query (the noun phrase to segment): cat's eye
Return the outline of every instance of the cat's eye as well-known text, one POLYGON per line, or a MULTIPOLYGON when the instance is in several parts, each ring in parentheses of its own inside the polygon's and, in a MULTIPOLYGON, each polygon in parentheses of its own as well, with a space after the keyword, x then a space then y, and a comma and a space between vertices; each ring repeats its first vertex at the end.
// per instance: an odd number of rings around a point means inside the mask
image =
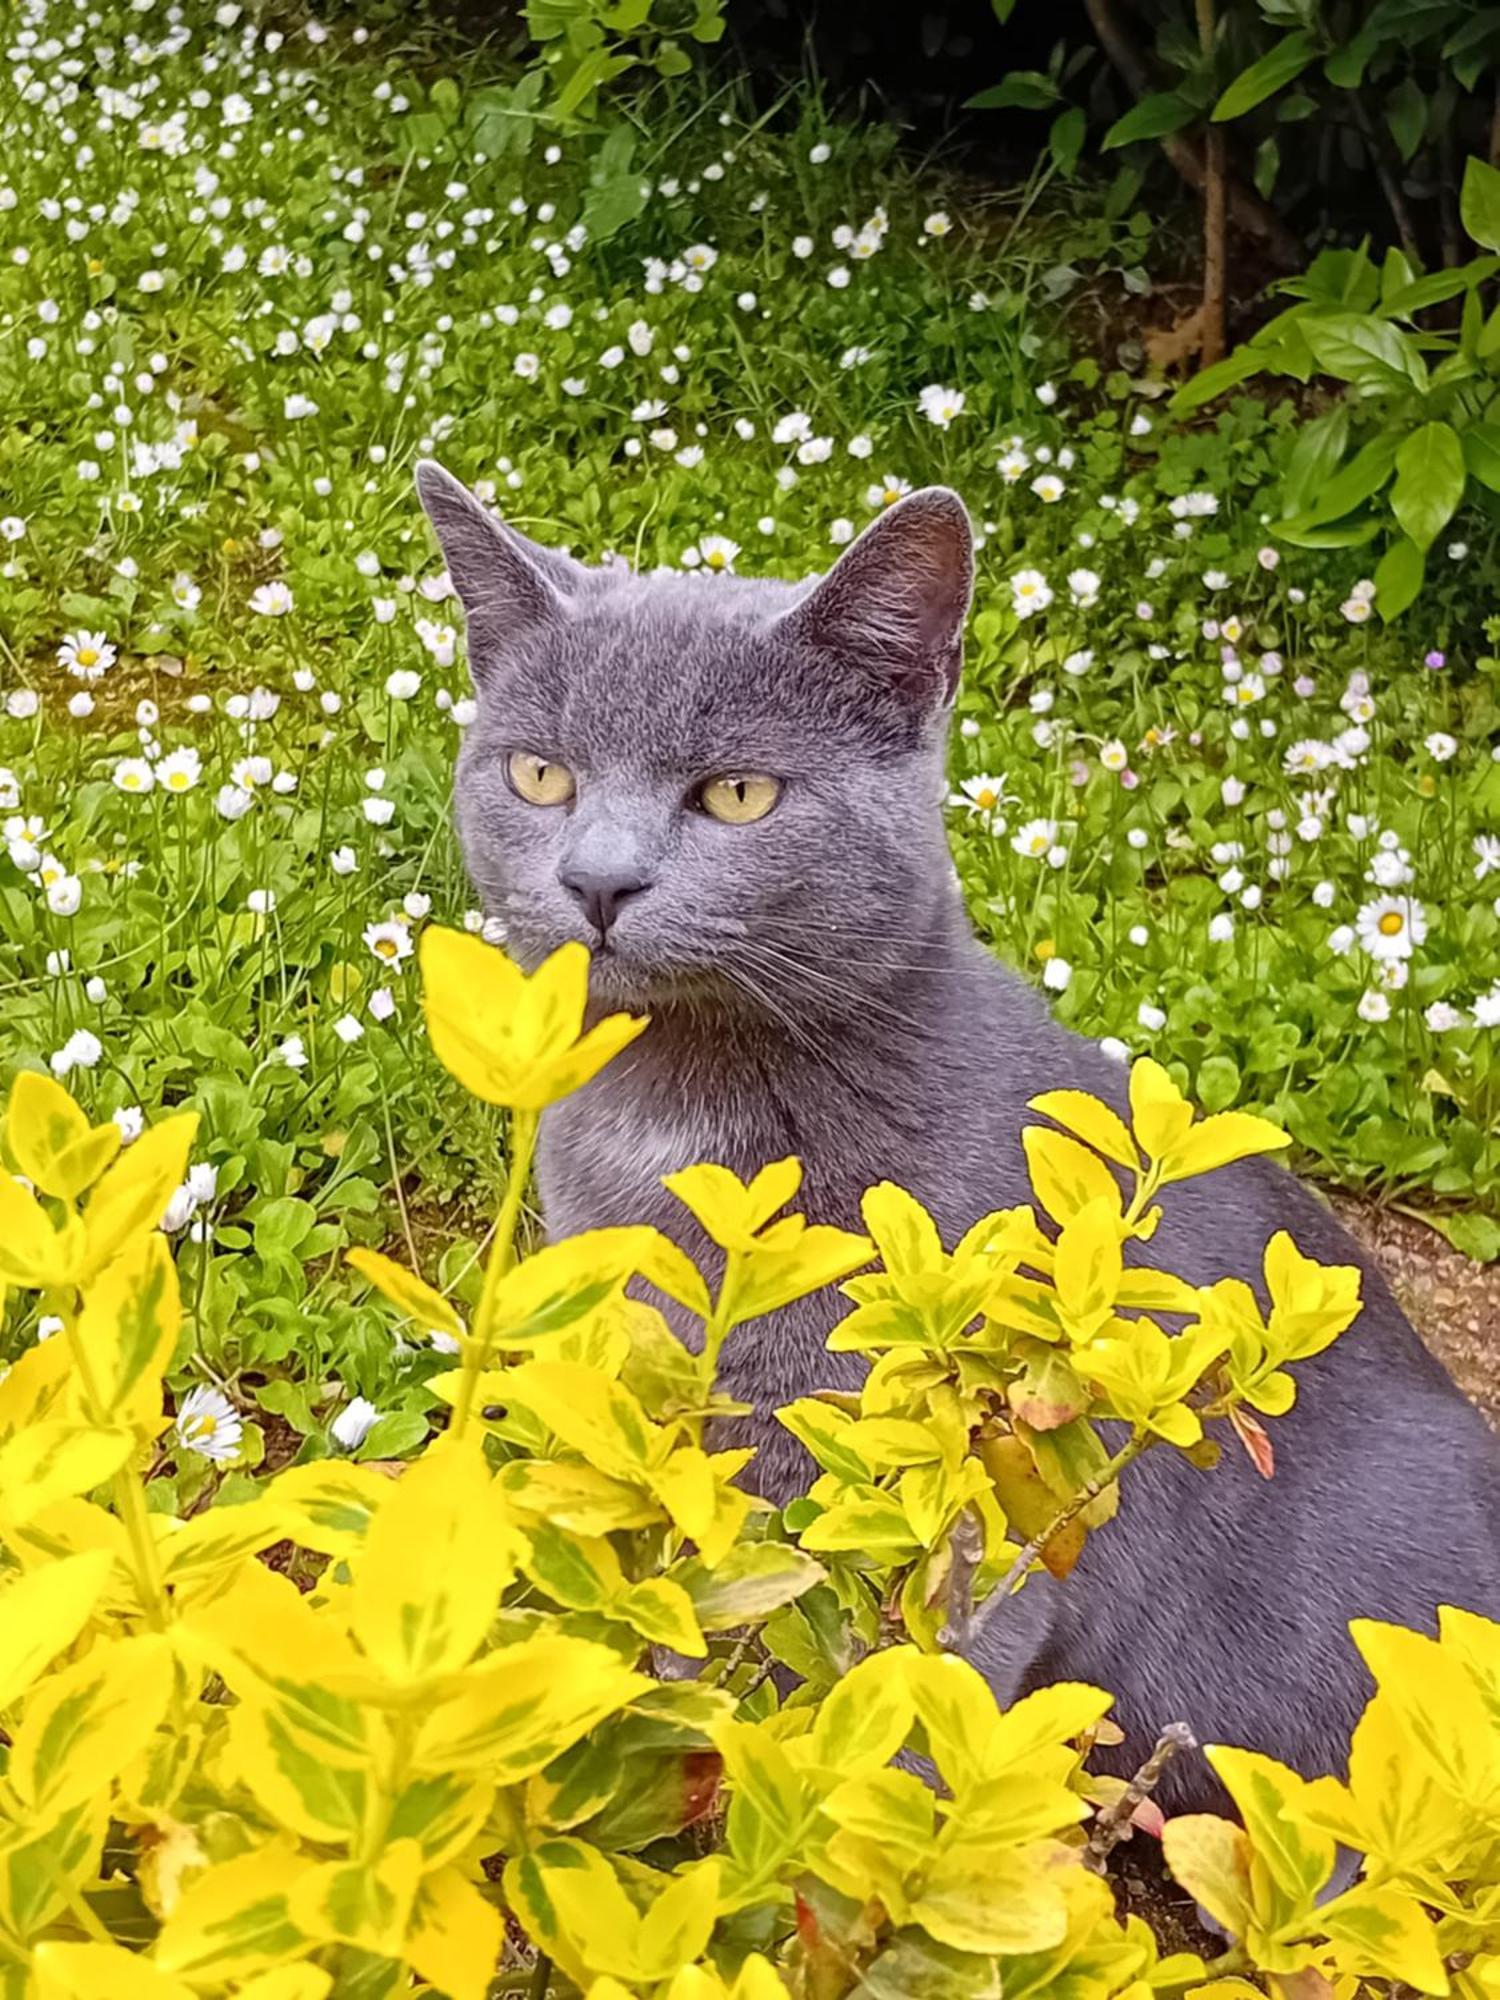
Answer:
POLYGON ((703 810, 715 819, 728 824, 748 824, 764 818, 776 803, 782 790, 780 780, 763 774, 743 773, 728 773, 708 780, 699 789, 698 800, 703 810))
POLYGON ((568 803, 574 796, 576 788, 573 773, 565 766, 527 751, 514 751, 508 757, 507 772, 511 788, 526 802, 539 806, 556 806, 568 803))

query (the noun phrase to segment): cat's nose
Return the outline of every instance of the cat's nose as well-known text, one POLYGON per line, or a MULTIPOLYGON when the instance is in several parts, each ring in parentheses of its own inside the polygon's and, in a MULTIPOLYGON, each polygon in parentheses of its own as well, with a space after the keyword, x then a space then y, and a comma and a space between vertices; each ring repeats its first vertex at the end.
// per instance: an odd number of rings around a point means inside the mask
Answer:
POLYGON ((593 928, 603 937, 607 934, 623 904, 629 899, 642 893, 651 886, 649 879, 635 870, 617 870, 603 871, 580 868, 565 868, 558 873, 561 884, 579 903, 593 928))

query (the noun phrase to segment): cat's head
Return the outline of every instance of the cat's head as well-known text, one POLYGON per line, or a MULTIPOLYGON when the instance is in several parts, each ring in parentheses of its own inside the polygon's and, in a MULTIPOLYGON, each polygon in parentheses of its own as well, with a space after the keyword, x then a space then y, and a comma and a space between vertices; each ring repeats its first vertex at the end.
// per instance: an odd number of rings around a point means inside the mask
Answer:
POLYGON ((607 1003, 658 1007, 710 997, 778 1017, 835 1011, 912 958, 908 945, 954 891, 939 814, 945 735, 972 581, 972 540, 963 504, 945 488, 914 493, 879 517, 820 580, 795 584, 700 573, 643 575, 586 567, 506 527, 438 465, 424 463, 416 479, 464 610, 479 713, 463 744, 456 784, 459 827, 469 869, 489 909, 504 920, 515 955, 531 964, 570 937, 594 948, 594 995, 607 1003))

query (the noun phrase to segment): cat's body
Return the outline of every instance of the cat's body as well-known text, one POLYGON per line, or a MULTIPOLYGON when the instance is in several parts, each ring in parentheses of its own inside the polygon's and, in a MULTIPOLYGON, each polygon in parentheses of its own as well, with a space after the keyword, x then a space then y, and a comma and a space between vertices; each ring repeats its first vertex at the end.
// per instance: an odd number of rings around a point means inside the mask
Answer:
MULTIPOLYGON (((1122 1102, 1124 1073, 1095 1047, 1054 1024, 1037 995, 985 953, 971 935, 940 828, 943 728, 968 590, 967 528, 952 496, 920 495, 878 524, 818 587, 619 577, 585 571, 502 530, 435 470, 422 483, 466 609, 481 712, 460 765, 459 814, 471 870, 525 958, 574 935, 610 945, 595 961, 600 1003, 649 1005, 653 1024, 605 1073, 544 1118, 539 1183, 551 1232, 650 1220, 712 1266, 711 1252, 659 1177, 705 1156, 748 1175, 768 1160, 795 1152, 807 1168, 800 1204, 814 1220, 857 1227, 861 1192, 883 1177, 911 1188, 951 1242, 982 1213, 1028 1197, 1019 1136, 1036 1093, 1070 1085, 1122 1102), (783 789, 758 825, 697 825, 693 786, 719 771, 774 772, 783 789), (519 748, 570 766, 577 788, 565 808, 528 805, 502 789, 504 758, 519 748), (600 933, 577 884, 607 879, 624 890, 600 933)), ((1298 1406, 1275 1426, 1277 1476, 1266 1483, 1234 1444, 1208 1475, 1166 1451, 1150 1454, 1126 1478, 1118 1520, 1093 1538, 1065 1584, 1039 1576, 991 1626, 980 1661, 1003 1700, 1052 1678, 1086 1678, 1115 1690, 1127 1740, 1115 1763, 1132 1766, 1166 1722, 1186 1721, 1201 1741, 1246 1742, 1312 1772, 1339 1768, 1365 1688, 1346 1622, 1364 1614, 1427 1627, 1444 1601, 1500 1616, 1500 1456, 1480 1421, 1417 1339, 1377 1274, 1323 1207, 1278 1166, 1256 1162, 1171 1190, 1150 1258, 1196 1282, 1258 1275, 1265 1241, 1285 1227, 1308 1255, 1363 1265, 1365 1309, 1347 1336, 1298 1370, 1298 1406)), ((770 1412, 799 1393, 857 1381, 857 1364, 824 1348, 843 1301, 826 1293, 736 1332, 726 1352, 725 1386, 759 1409, 752 1483, 775 1500, 797 1491, 809 1467, 770 1412)), ((1202 1760, 1179 1759, 1164 1791, 1174 1806, 1216 1799, 1202 1760)))

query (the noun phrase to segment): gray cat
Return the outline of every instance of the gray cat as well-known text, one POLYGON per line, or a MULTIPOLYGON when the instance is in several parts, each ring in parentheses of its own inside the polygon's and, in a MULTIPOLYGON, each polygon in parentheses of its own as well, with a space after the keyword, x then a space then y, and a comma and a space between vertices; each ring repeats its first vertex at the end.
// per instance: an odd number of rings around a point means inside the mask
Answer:
MULTIPOLYGON (((600 1007, 650 1010, 651 1028, 597 1080, 544 1117, 538 1178, 551 1232, 650 1220, 710 1266, 708 1248, 659 1180, 704 1157, 748 1173, 789 1152, 806 1162, 802 1204, 813 1219, 857 1228, 861 1191, 885 1177, 911 1188, 951 1242, 982 1213, 1029 1197, 1019 1137, 1033 1095, 1069 1085, 1121 1103, 1122 1069, 1052 1020, 1038 996, 985 952, 969 928, 942 828, 945 741, 972 581, 970 524, 956 495, 931 488, 895 504, 813 584, 589 569, 504 527, 439 466, 424 463, 417 480, 463 606, 479 712, 458 760, 457 816, 470 873, 524 963, 573 938, 595 949, 592 992, 600 1007)), ((1306 1254, 1363 1268, 1365 1310, 1345 1338, 1298 1370, 1299 1402, 1275 1427, 1277 1476, 1265 1483, 1235 1446, 1209 1475, 1162 1451, 1127 1475, 1120 1512, 1063 1585, 1038 1576, 987 1632, 978 1661, 1002 1700, 1059 1677, 1112 1688, 1127 1737, 1113 1767, 1133 1769, 1165 1722, 1184 1720, 1201 1742, 1244 1743, 1311 1774, 1339 1769, 1367 1687, 1346 1623, 1365 1614, 1430 1629, 1443 1602, 1500 1617, 1500 1456, 1486 1429, 1402 1316, 1382 1279, 1319 1202, 1278 1166, 1256 1161, 1172 1190, 1152 1255, 1196 1283, 1258 1275, 1267 1238, 1286 1227, 1306 1254)), ((858 1363, 824 1350, 842 1301, 825 1293, 737 1331, 726 1350, 726 1386, 757 1406, 755 1484, 778 1502, 800 1490, 811 1463, 769 1413, 800 1393, 857 1382, 858 1363)), ((1206 1763, 1179 1758, 1162 1790, 1168 1808, 1223 1803, 1206 1763)))

